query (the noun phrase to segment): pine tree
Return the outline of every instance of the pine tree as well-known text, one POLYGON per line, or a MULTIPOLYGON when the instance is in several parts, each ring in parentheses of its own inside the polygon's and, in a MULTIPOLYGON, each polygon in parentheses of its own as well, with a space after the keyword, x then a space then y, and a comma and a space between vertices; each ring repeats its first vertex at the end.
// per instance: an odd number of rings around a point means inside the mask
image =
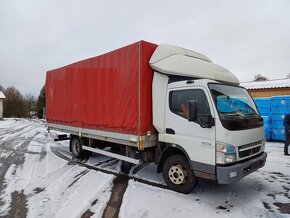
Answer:
POLYGON ((45 88, 45 84, 42 88, 38 97, 37 104, 37 114, 38 118, 43 119, 41 118, 45 118, 44 115, 43 111, 46 106, 46 99, 45 88))

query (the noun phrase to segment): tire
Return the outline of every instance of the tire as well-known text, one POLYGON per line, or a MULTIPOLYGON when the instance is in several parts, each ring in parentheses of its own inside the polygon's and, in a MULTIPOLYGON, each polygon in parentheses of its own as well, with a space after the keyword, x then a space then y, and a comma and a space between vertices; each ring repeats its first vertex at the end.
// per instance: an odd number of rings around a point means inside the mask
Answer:
POLYGON ((83 153, 82 148, 82 144, 80 138, 76 136, 72 136, 74 137, 71 137, 70 142, 70 146, 73 157, 77 158, 81 158, 83 153))
POLYGON ((163 177, 166 183, 169 187, 171 189, 177 192, 183 193, 186 194, 190 193, 196 185, 198 180, 195 176, 189 165, 187 160, 184 156, 180 155, 175 155, 168 157, 165 161, 162 169, 163 173, 163 177))

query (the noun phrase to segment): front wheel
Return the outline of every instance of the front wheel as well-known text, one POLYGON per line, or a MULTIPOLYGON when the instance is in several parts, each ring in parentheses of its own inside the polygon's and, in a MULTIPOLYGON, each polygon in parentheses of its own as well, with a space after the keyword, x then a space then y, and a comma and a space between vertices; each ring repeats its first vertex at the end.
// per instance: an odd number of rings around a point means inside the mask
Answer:
POLYGON ((180 155, 174 155, 169 157, 165 160, 165 161, 163 165, 163 177, 167 185, 173 190, 182 193, 187 194, 191 192, 195 186, 197 182, 197 179, 194 174, 192 170, 191 170, 187 160, 184 156, 180 155))

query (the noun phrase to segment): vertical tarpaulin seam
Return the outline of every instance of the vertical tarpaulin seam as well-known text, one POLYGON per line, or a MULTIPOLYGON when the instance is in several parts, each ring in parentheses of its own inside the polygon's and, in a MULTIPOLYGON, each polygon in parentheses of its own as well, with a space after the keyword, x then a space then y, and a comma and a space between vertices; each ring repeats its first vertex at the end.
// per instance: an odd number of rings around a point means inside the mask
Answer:
MULTIPOLYGON (((75 84, 77 80, 78 67, 76 63, 75 65, 73 79, 73 84, 75 84)), ((76 119, 74 115, 72 118, 72 123, 77 123, 81 125, 80 122, 76 121, 80 119, 76 119)), ((73 114, 76 114, 77 108, 77 106, 73 104, 73 114)), ((74 94, 76 99, 77 99, 77 96, 75 92, 74 94)), ((72 101, 73 103, 73 100, 72 101)))
POLYGON ((140 58, 141 54, 140 50, 141 48, 141 42, 139 42, 138 45, 138 141, 140 141, 140 134, 141 118, 141 71, 140 73, 141 67, 141 62, 140 58))

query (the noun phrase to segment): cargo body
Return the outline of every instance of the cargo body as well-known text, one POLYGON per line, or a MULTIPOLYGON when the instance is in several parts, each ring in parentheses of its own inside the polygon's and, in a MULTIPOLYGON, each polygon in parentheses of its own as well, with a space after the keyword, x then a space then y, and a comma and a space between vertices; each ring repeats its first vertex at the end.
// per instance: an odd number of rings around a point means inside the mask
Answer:
POLYGON ((210 59, 203 55, 193 51, 169 45, 157 45, 143 41, 140 41, 100 56, 81 61, 55 70, 48 71, 46 79, 47 119, 48 129, 62 131, 70 135, 59 135, 58 140, 70 139, 70 150, 75 158, 82 158, 92 152, 120 159, 125 163, 139 164, 153 162, 157 163, 157 173, 162 172, 164 180, 169 187, 177 192, 188 193, 195 187, 198 178, 215 180, 220 184, 227 184, 235 182, 265 165, 267 155, 264 151, 265 147, 265 136, 263 122, 253 100, 245 88, 241 87, 236 76, 226 69, 214 63, 210 59))
POLYGON ((47 121, 50 123, 68 125, 75 127, 136 135, 140 136, 157 133, 152 123, 152 87, 153 71, 149 65, 149 60, 157 45, 142 41, 125 47, 103 55, 85 60, 47 72, 46 83, 47 113, 47 121))

